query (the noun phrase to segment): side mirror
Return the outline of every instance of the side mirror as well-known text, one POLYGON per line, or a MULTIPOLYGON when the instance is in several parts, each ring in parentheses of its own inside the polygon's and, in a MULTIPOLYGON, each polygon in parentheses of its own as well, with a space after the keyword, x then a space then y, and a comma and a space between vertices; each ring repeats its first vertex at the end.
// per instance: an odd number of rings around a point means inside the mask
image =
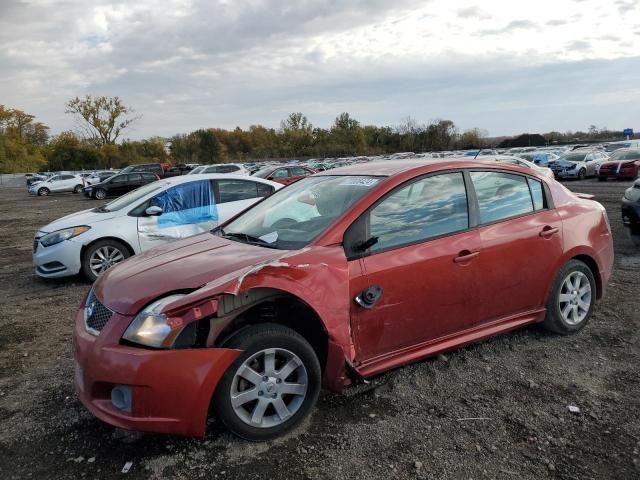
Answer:
POLYGON ((158 216, 162 215, 163 211, 161 207, 157 206, 149 206, 145 211, 145 213, 149 216, 158 216))
POLYGON ((267 180, 273 181, 274 177, 273 176, 269 176, 268 178, 267 176, 267 180))

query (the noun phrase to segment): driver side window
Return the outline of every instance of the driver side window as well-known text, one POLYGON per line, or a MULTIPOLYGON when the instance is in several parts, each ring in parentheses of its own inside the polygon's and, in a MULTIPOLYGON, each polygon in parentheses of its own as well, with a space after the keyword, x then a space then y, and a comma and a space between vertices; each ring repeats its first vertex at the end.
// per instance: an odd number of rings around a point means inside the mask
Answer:
POLYGON ((467 198, 463 174, 456 172, 427 177, 400 188, 386 197, 369 212, 369 238, 377 237, 377 242, 369 250, 374 252, 402 246, 467 229, 469 225, 467 198))
POLYGON ((282 168, 282 169, 275 170, 271 176, 273 178, 284 178, 288 177, 288 173, 287 169, 282 168))

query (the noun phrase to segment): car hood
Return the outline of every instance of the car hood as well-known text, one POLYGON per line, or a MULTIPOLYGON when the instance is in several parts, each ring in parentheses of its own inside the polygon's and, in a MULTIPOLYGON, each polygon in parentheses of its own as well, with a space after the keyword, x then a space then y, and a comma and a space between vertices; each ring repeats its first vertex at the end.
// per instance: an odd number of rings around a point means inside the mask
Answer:
POLYGON ((109 220, 121 215, 119 211, 102 213, 94 211, 94 209, 88 209, 65 216, 50 223, 41 228, 40 231, 47 233, 67 228, 85 225, 90 225, 99 222, 109 220))
POLYGON ((208 232, 152 249, 130 258, 108 270, 100 276, 94 285, 96 295, 106 307, 123 315, 134 315, 153 300, 172 292, 198 289, 208 283, 223 277, 233 281, 235 273, 239 277, 253 267, 279 258, 291 253, 290 251, 273 249, 250 245, 221 238, 208 232))

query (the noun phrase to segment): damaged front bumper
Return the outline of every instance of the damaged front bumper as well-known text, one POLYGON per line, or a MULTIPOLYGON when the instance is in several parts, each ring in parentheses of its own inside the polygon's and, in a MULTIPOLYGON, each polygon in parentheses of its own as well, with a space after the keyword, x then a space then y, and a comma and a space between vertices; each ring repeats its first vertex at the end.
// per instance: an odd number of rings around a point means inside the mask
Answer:
POLYGON ((83 310, 81 308, 76 317, 74 333, 75 387, 78 397, 84 406, 98 418, 114 426, 130 430, 192 436, 204 436, 211 398, 221 377, 240 352, 236 350, 219 348, 205 348, 162 350, 150 349, 119 344, 122 335, 132 319, 114 313, 108 324, 97 337, 88 333, 85 327, 83 310), (122 392, 129 392, 124 406, 122 392))

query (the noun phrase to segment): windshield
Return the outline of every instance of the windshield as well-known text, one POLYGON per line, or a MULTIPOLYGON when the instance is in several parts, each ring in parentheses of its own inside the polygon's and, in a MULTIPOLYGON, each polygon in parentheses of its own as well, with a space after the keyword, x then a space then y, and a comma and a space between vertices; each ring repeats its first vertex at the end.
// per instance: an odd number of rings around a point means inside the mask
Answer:
POLYGON ((271 248, 286 249, 300 249, 308 244, 343 214, 360 198, 380 182, 383 178, 368 176, 319 176, 305 178, 282 190, 276 192, 224 227, 218 234, 226 238, 271 248))
POLYGON ((586 154, 584 153, 569 153, 564 155, 563 155, 557 160, 562 160, 574 162, 580 162, 584 161, 586 154))
POLYGON ((610 160, 618 161, 623 160, 631 160, 640 159, 640 149, 635 151, 616 151, 611 155, 610 160))
POLYGON ((129 206, 150 193, 161 189, 162 185, 157 182, 153 182, 130 192, 105 205, 105 206, 99 208, 99 211, 110 212, 116 211, 129 206))
POLYGON ((261 178, 267 178, 271 173, 274 169, 274 167, 268 167, 261 169, 254 173, 253 176, 255 176, 261 178))

